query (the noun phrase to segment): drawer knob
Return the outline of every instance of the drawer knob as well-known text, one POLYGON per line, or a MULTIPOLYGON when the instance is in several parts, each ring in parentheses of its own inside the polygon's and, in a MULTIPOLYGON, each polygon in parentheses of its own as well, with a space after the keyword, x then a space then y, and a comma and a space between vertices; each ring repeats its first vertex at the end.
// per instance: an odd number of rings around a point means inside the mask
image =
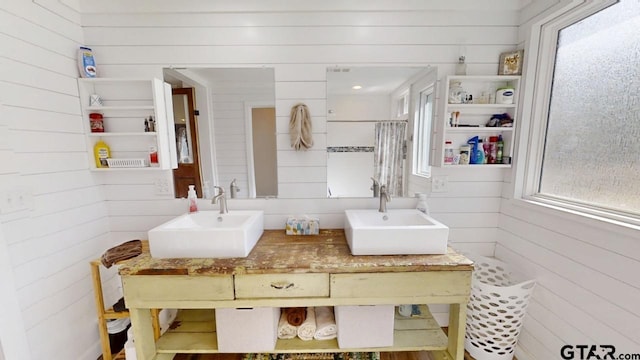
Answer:
POLYGON ((296 284, 292 283, 281 282, 277 283, 271 283, 270 287, 277 289, 287 289, 291 288, 296 284))

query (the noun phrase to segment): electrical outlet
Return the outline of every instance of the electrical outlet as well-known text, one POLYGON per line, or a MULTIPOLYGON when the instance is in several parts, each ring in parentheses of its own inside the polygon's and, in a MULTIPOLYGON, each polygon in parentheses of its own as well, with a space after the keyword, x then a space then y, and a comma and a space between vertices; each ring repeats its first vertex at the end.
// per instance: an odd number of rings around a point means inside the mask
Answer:
POLYGON ((33 207, 33 197, 28 190, 24 189, 15 189, 15 190, 3 193, 0 196, 0 213, 5 214, 21 211, 28 210, 33 207))
POLYGON ((439 193, 448 192, 448 176, 434 176, 432 177, 431 186, 431 191, 434 193, 439 193))
POLYGON ((172 191, 169 180, 166 178, 157 178, 154 182, 155 194, 158 195, 171 195, 172 191))

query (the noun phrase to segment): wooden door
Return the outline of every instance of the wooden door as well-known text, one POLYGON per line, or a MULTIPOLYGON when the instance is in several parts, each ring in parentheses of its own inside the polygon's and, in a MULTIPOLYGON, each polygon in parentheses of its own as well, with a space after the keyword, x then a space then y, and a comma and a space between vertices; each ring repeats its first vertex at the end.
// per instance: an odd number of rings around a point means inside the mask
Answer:
POLYGON ((199 198, 203 196, 198 149, 198 132, 197 119, 195 115, 195 101, 193 93, 193 88, 172 88, 176 141, 178 160, 178 167, 173 170, 174 186, 175 194, 176 198, 187 198, 188 185, 195 185, 196 192, 199 198))

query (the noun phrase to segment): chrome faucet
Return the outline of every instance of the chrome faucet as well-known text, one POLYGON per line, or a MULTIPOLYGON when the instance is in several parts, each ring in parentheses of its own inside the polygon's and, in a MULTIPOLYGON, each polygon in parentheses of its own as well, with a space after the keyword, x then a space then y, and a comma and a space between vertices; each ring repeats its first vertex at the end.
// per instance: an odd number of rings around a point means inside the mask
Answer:
POLYGON ((218 194, 213 197, 212 200, 212 204, 218 204, 218 200, 219 202, 220 214, 227 214, 228 212, 226 197, 225 193, 223 188, 219 186, 214 186, 214 188, 219 190, 218 194))
POLYGON ((379 195, 379 188, 380 184, 379 183, 375 178, 371 177, 371 179, 373 182, 372 187, 370 188, 373 192, 373 197, 378 197, 379 195))
POLYGON ((240 190, 240 189, 237 185, 237 180, 234 178, 231 183, 230 186, 230 191, 231 197, 232 199, 236 198, 237 194, 240 190))
POLYGON ((391 202, 391 197, 387 191, 387 189, 386 185, 381 185, 380 188, 380 199, 379 212, 386 213, 387 211, 387 202, 391 202))

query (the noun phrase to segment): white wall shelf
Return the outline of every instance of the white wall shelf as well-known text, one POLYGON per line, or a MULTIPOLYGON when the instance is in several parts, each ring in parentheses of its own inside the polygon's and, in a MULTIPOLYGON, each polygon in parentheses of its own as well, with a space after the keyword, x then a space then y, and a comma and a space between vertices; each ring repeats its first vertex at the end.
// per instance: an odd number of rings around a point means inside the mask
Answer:
POLYGON ((166 170, 176 168, 177 164, 172 102, 170 85, 158 79, 119 79, 97 78, 79 78, 78 83, 87 140, 87 151, 94 160, 93 148, 97 141, 101 139, 110 147, 111 157, 115 159, 149 159, 150 148, 157 148, 158 158, 158 165, 136 168, 100 168, 96 167, 95 161, 90 161, 90 169, 94 171, 166 170), (104 132, 91 132, 89 116, 92 112, 103 114, 104 132), (151 116, 155 121, 155 131, 149 132, 145 130, 145 119, 151 116), (101 98, 102 106, 90 105, 90 97, 95 94, 101 98))
POLYGON ((515 128, 518 122, 516 117, 518 105, 518 97, 520 81, 520 76, 489 75, 491 76, 447 76, 442 97, 444 103, 435 125, 434 135, 435 139, 435 154, 433 160, 433 166, 460 167, 482 167, 505 168, 511 167, 510 160, 512 156, 515 128), (455 152, 459 151, 460 146, 465 145, 470 138, 478 135, 482 140, 502 135, 504 146, 502 154, 507 163, 491 164, 455 165, 444 164, 445 141, 451 141, 455 152), (453 82, 459 82, 466 93, 473 96, 473 103, 449 103, 449 93, 453 82), (485 126, 493 115, 508 113, 514 121, 511 127, 489 127, 485 126), (495 103, 495 94, 497 89, 508 86, 514 88, 513 103, 509 104, 495 103), (458 125, 470 125, 453 127, 450 120, 452 112, 460 112, 458 125), (492 103, 489 94, 494 98, 492 103))

